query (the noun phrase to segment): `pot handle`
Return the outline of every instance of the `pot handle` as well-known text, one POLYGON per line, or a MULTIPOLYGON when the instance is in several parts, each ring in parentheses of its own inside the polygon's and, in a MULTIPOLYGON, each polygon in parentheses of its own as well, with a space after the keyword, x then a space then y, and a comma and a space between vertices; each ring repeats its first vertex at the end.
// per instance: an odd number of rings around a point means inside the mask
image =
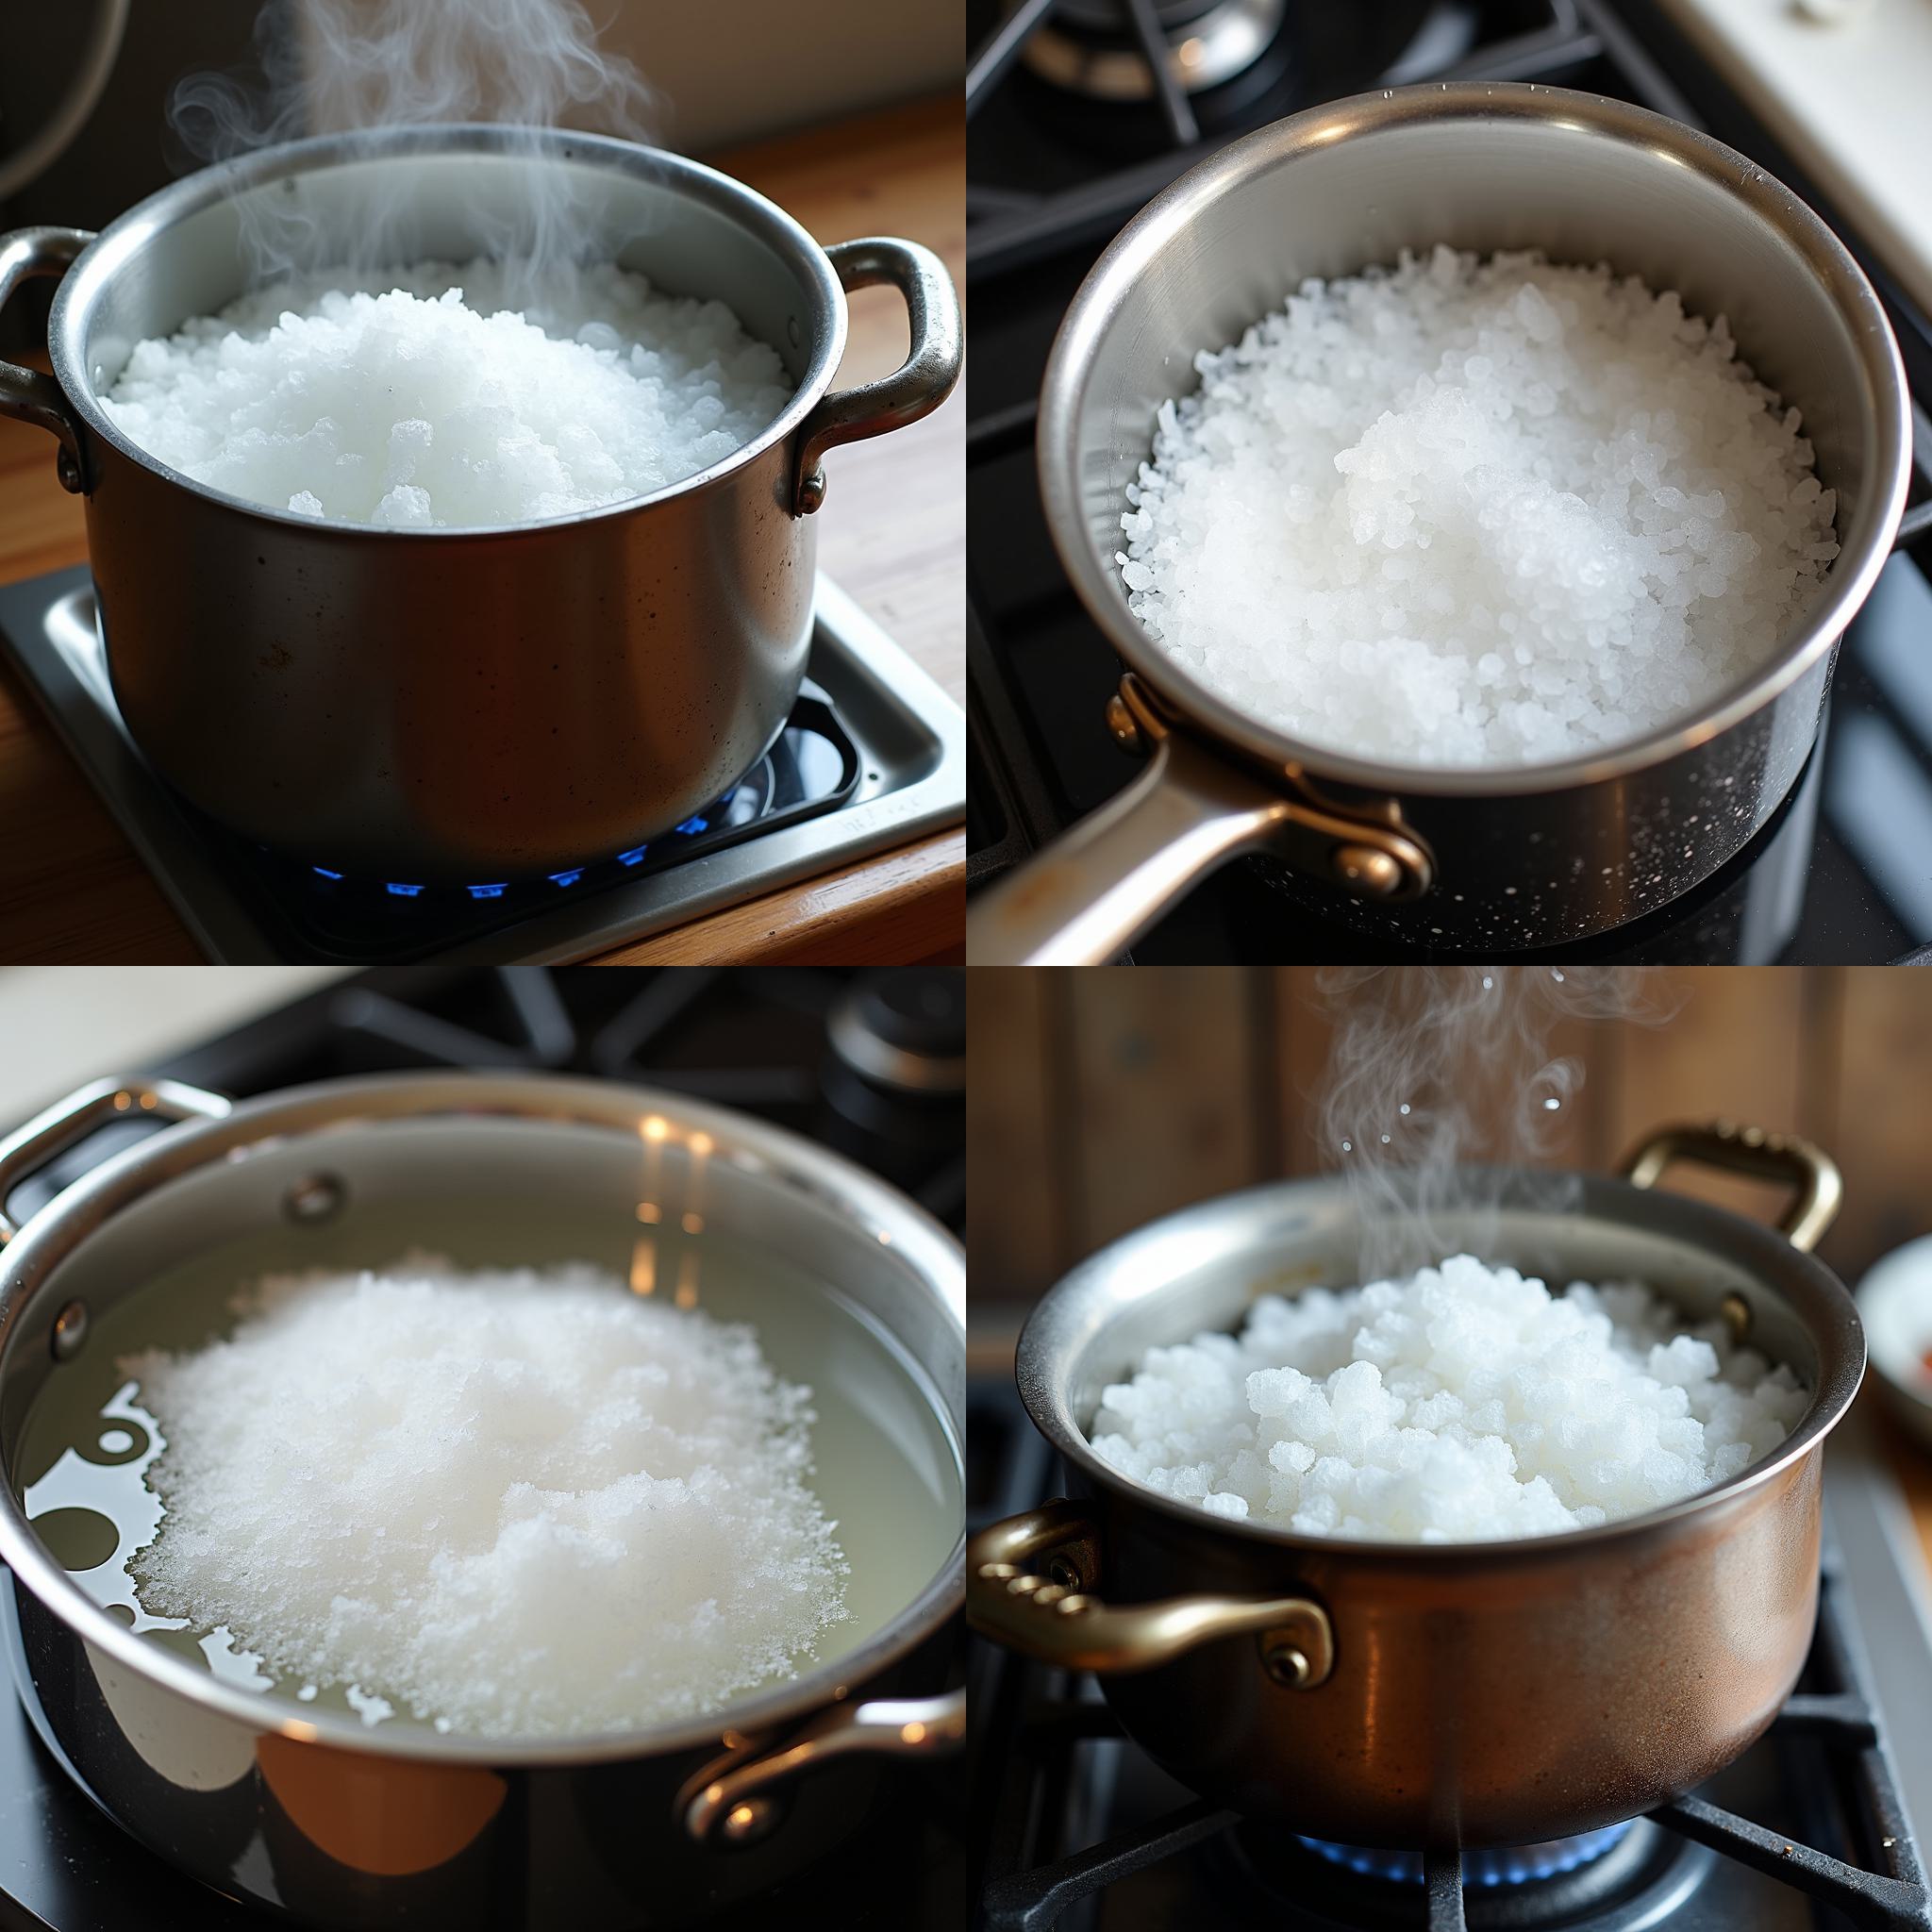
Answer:
MULTIPOLYGON (((0 359, 0 415, 37 425, 55 435, 61 445, 57 466, 62 487, 77 494, 86 489, 84 455, 79 424, 58 382, 49 375, 0 359)), ((95 237, 89 231, 55 226, 35 226, 21 229, 0 239, 0 308, 18 286, 27 279, 60 276, 95 237)))
POLYGON ((890 376, 823 397, 802 425, 794 478, 794 510, 801 515, 816 511, 824 501, 826 486, 821 459, 829 447, 906 426, 938 408, 956 386, 961 368, 961 318, 954 285, 942 261, 932 251, 911 242, 874 236, 833 245, 825 250, 845 291, 886 284, 896 288, 907 302, 911 345, 907 361, 890 376))
POLYGON ((770 1788, 831 1757, 858 1754, 898 1757, 946 1756, 962 1747, 966 1735, 966 1694, 962 1689, 933 1697, 914 1700, 874 1700, 833 1706, 779 1745, 747 1756, 734 1756, 700 1773, 680 1793, 676 1805, 689 1835, 696 1841, 747 1842, 764 1835, 774 1819, 770 1788))
POLYGON ((967 1616, 973 1628, 1033 1658, 1065 1668, 1124 1674, 1156 1668, 1209 1641, 1250 1633, 1257 1635, 1263 1663, 1272 1677, 1290 1689, 1313 1690, 1333 1674, 1335 1648, 1331 1623, 1323 1606, 1306 1597, 1182 1596, 1129 1607, 1108 1606, 1088 1589, 1098 1574, 1098 1541, 1091 1521, 1078 1506, 1061 1499, 991 1526, 969 1542, 967 1616))
POLYGON ((1632 1186, 1651 1188, 1669 1166, 1679 1161, 1694 1161, 1718 1170, 1789 1184, 1794 1198, 1778 1224, 1779 1232, 1797 1249, 1808 1253, 1828 1229, 1842 1202, 1842 1177, 1835 1162, 1815 1144, 1797 1136, 1770 1134, 1761 1129, 1723 1120, 1708 1124, 1674 1124, 1656 1130, 1626 1157, 1620 1170, 1632 1186))
POLYGON ((82 1088, 31 1120, 0 1141, 0 1246, 19 1233, 21 1224, 6 1215, 6 1203, 18 1184, 40 1166, 111 1118, 142 1114, 172 1122, 222 1119, 231 1111, 231 1103, 223 1096, 172 1081, 126 1082, 104 1079, 82 1088))
POLYGON ((968 959, 974 965, 1099 965, 1123 954, 1201 879, 1241 853, 1270 846, 1296 869, 1357 896, 1390 902, 1417 897, 1433 882, 1433 858, 1390 806, 1390 819, 1352 817, 1323 808, 1250 774, 1171 724, 1130 674, 1108 709, 1109 724, 1122 743, 1149 751, 1148 767, 1132 783, 1008 877, 976 897, 968 913, 968 959))

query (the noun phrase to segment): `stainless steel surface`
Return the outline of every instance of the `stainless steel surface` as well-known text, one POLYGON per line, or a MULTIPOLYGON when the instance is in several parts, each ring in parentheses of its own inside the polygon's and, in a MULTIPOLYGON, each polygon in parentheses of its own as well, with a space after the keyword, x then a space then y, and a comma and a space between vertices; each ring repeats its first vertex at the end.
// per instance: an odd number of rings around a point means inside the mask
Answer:
POLYGON ((1923 1720, 1932 1708, 1932 1579, 1911 1514, 1870 1417, 1861 1406, 1855 1408, 1833 1437, 1825 1466, 1824 1485, 1830 1526, 1845 1565, 1849 1599, 1859 1626, 1908 1814, 1920 1839, 1932 1827, 1932 1727, 1923 1720))
POLYGON ((730 177, 671 155, 586 134, 450 125, 329 137, 273 148, 183 179, 108 225, 62 279, 48 327, 54 372, 78 432, 93 572, 116 699, 129 731, 160 773, 208 813, 262 843, 350 869, 442 881, 540 874, 646 841, 725 791, 773 742, 795 699, 810 640, 815 527, 800 508, 800 461, 809 449, 896 425, 939 405, 958 374, 958 310, 942 269, 910 244, 858 243, 845 272, 890 275, 922 320, 906 371, 848 397, 826 393, 846 341, 845 300, 834 261, 784 212, 730 177), (731 458, 684 483, 596 512, 511 527, 403 531, 332 524, 253 506, 193 483, 130 443, 98 406, 136 341, 223 307, 245 288, 259 230, 299 239, 304 265, 499 254, 528 228, 533 170, 614 259, 675 292, 719 298, 784 358, 798 391, 772 425, 731 458))
POLYGON ((944 263, 931 251, 916 243, 883 238, 870 238, 831 246, 826 252, 845 291, 886 285, 897 290, 908 307, 911 346, 908 359, 894 374, 821 400, 801 430, 797 461, 796 507, 801 515, 815 512, 824 503, 826 488, 821 458, 837 445, 883 434, 921 419, 945 398, 958 380, 963 356, 959 310, 944 263))
MULTIPOLYGON (((557 906, 554 910, 438 954, 445 961, 555 963, 579 958, 957 824, 964 816, 967 781, 964 716, 944 691, 843 591, 823 575, 817 585, 809 675, 827 691, 864 766, 852 801, 831 812, 697 858, 674 869, 557 906)), ((241 897, 199 830, 155 778, 115 711, 91 593, 80 572, 0 591, 0 601, 26 613, 6 626, 61 738, 82 766, 198 944, 211 960, 258 965, 286 958, 260 909, 241 897)))
MULTIPOLYGON (((1354 1279, 1357 1232, 1348 1187, 1333 1178, 1276 1184, 1210 1201, 1151 1224, 1083 1262, 1038 1305, 1018 1344, 1019 1390, 1035 1423, 1062 1457, 1091 1550, 1090 1584, 1111 1603, 1158 1607, 1175 1595, 1310 1600, 1333 1627, 1334 1672, 1313 1690, 1279 1684, 1253 1637, 1208 1641, 1153 1670, 1126 1652, 1097 1662, 1103 1687, 1127 1732, 1174 1775, 1220 1803, 1348 1844, 1520 1844, 1608 1824, 1696 1785, 1759 1736, 1792 1686, 1807 1652, 1816 1606, 1822 1445, 1857 1391, 1865 1347, 1851 1298, 1826 1269, 1769 1228, 1698 1202, 1604 1177, 1575 1177, 1570 1199, 1553 1203, 1548 1174, 1489 1175, 1502 1198, 1497 1217, 1446 1224, 1450 1242, 1481 1227, 1485 1253, 1556 1280, 1641 1278, 1702 1320, 1736 1295, 1748 1307, 1755 1345, 1792 1367, 1813 1393, 1807 1412, 1777 1450, 1718 1489, 1634 1519, 1553 1537, 1487 1544, 1396 1545, 1300 1536, 1251 1520, 1224 1520, 1134 1484, 1094 1456, 1084 1434, 1105 1386, 1126 1376, 1148 1346, 1239 1324, 1256 1295, 1354 1279)), ((999 1584, 974 1570, 972 1616, 987 1625, 986 1594, 999 1584)), ((1076 1639, 1056 1633, 1024 1643, 1053 1652, 1076 1639)))
POLYGON ((886 1740, 861 1724, 845 1748, 777 1783, 763 1835, 700 1846, 688 1834, 680 1794, 707 1767, 793 1749, 828 1712, 885 1698, 931 1696, 943 1661, 931 1649, 962 1594, 959 1549, 859 1648, 716 1716, 584 1740, 502 1740, 364 1728, 350 1713, 268 1702, 138 1638, 82 1593, 27 1524, 11 1482, 25 1409, 54 1369, 43 1324, 76 1296, 106 1309, 175 1260, 279 1218, 281 1201, 322 1159, 364 1202, 541 1184, 591 1208, 634 1198, 646 1121, 664 1123, 649 1143, 673 1176, 703 1160, 707 1221, 835 1280, 924 1373, 957 1454, 963 1436, 964 1259, 952 1237, 888 1186, 793 1134, 667 1092, 551 1077, 433 1074, 328 1082, 242 1103, 227 1117, 161 1132, 105 1161, 33 1218, 0 1259, 0 1552, 13 1577, 5 1596, 16 1678, 35 1724, 70 1774, 135 1837, 223 1890, 327 1926, 700 1924, 859 1831, 890 1762, 864 1747, 886 1740))
MULTIPOLYGON (((44 373, 0 359, 0 414, 47 429, 60 442, 57 469, 61 485, 72 493, 82 488, 80 432, 76 417, 58 381, 44 373)), ((63 275, 94 238, 81 229, 40 226, 21 229, 0 240, 0 308, 24 281, 63 275)))
MULTIPOLYGON (((1641 108, 1565 90, 1503 83, 1400 88, 1308 110, 1232 143, 1157 196, 1104 253, 1068 310, 1046 371, 1038 439, 1048 524, 1074 590, 1125 663, 1213 754, 1246 767, 1256 779, 1340 813, 1399 818, 1438 861, 1433 890, 1410 902, 1357 898, 1291 853, 1269 873, 1292 897, 1376 936, 1504 951, 1575 939, 1630 920, 1684 893, 1744 844, 1788 792, 1813 741, 1837 641, 1884 564, 1904 504, 1909 459, 1908 406, 1896 346, 1873 289, 1830 231, 1785 188, 1721 143, 1641 108), (1495 770, 1427 770, 1381 764, 1295 741, 1230 705, 1160 652, 1132 613, 1114 563, 1125 488, 1149 452, 1157 406, 1192 385, 1191 358, 1232 340, 1309 275, 1336 275, 1440 242, 1479 251, 1537 246, 1560 262, 1602 260, 1680 292, 1690 310, 1727 317, 1743 358, 1803 416, 1824 483, 1838 491, 1840 552, 1814 606, 1767 650, 1765 667, 1723 694, 1702 716, 1597 756, 1495 770)), ((1113 881, 1070 862, 1051 884, 1068 927, 1113 881)), ((1245 842, 1238 832, 1203 858, 1245 842)))
POLYGON ((6 1213, 6 1205, 15 1187, 25 1175, 115 1115, 147 1115, 173 1122, 225 1118, 231 1108, 225 1098, 169 1080, 129 1085, 103 1079, 70 1094, 0 1141, 0 1247, 14 1238, 21 1229, 6 1213))

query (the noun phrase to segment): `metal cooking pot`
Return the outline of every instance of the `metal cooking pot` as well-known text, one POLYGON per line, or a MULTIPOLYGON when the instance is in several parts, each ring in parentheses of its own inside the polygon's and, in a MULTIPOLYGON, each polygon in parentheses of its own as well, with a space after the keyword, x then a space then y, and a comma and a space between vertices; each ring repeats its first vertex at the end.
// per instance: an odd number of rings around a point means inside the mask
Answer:
POLYGON ((1866 1354, 1851 1296, 1809 1253, 1839 1202, 1838 1172, 1808 1144, 1722 1126, 1666 1129, 1635 1153, 1622 1179, 1580 1177, 1573 1210, 1551 1208, 1547 1176, 1507 1175, 1491 1254, 1552 1280, 1642 1278, 1701 1321, 1722 1314, 1760 1350, 1790 1364, 1813 1393, 1807 1412, 1777 1450, 1718 1489, 1641 1517, 1553 1537, 1485 1544, 1399 1545, 1297 1536, 1253 1521, 1224 1521, 1139 1486, 1093 1456, 1084 1433, 1105 1386, 1126 1375, 1148 1346, 1238 1324, 1255 1295, 1351 1279, 1357 1231, 1348 1189, 1335 1178, 1270 1185, 1206 1203, 1158 1222, 1091 1257, 1042 1298, 1018 1343, 1018 1386, 1033 1421, 1062 1455, 1075 1497, 987 1529, 968 1548, 968 1619, 984 1633, 1045 1661, 1095 1672, 1124 1729, 1174 1776, 1218 1802, 1345 1844, 1441 1848, 1538 1842, 1624 1821, 1695 1785, 1739 1756, 1767 1726, 1797 1679, 1810 1639, 1817 1600, 1822 1445, 1857 1391, 1866 1354), (1677 1158, 1790 1181, 1799 1196, 1779 1232, 1682 1196, 1644 1191, 1677 1158))
POLYGON ((942 263, 916 243, 868 238, 824 250, 783 210, 729 176, 671 154, 574 132, 458 125, 400 128, 279 145, 190 176, 143 202, 99 233, 28 228, 0 242, 0 303, 24 276, 65 274, 48 324, 53 377, 0 362, 0 412, 40 423, 60 438, 60 479, 84 494, 108 667, 126 726, 155 767, 193 803, 255 841, 349 873, 460 884, 545 874, 641 844, 718 799, 764 755, 789 716, 808 658, 824 451, 908 424, 935 408, 956 384, 961 354, 958 303, 942 263), (797 392, 772 425, 720 465, 645 497, 540 525, 423 531, 333 524, 253 505, 194 483, 130 442, 99 408, 135 342, 226 306, 249 286, 250 238, 270 221, 318 268, 367 258, 375 223, 385 260, 474 258, 527 225, 536 169, 544 204, 569 205, 613 258, 671 292, 719 298, 783 358, 797 392), (910 311, 911 355, 893 375, 828 394, 846 340, 845 289, 894 285, 910 311))
POLYGON ((974 908, 968 951, 977 963, 1097 963, 1122 951, 1216 865, 1245 852, 1298 904, 1382 940, 1491 952, 1550 945, 1622 924, 1683 894, 1747 843, 1790 791, 1815 740, 1838 639, 1871 591, 1902 516, 1910 462, 1909 404, 1897 348, 1876 295, 1846 250, 1798 197, 1737 153, 1679 124, 1618 101, 1532 85, 1421 86, 1359 96, 1296 115, 1228 145, 1157 196, 1103 254, 1068 309, 1045 373, 1037 449, 1047 522, 1074 589, 1128 669, 1108 720, 1117 739, 1150 755, 1144 774, 974 908), (1707 711, 1624 746, 1559 761, 1472 771, 1396 767, 1300 741, 1234 708, 1158 648, 1130 609, 1115 561, 1126 488, 1150 452, 1157 406, 1193 386, 1192 358, 1233 340, 1308 276, 1338 276, 1440 242, 1481 252, 1538 246, 1558 262, 1599 261, 1681 292, 1692 312, 1726 315, 1745 360, 1802 416, 1823 482, 1838 491, 1839 554, 1813 606, 1707 711))
POLYGON ((293 1241, 328 1208, 435 1199, 468 1208, 505 1193, 632 1222, 641 1182, 705 1221, 829 1278, 921 1373, 954 1458, 963 1437, 964 1261, 957 1241, 894 1190, 799 1137, 670 1093, 558 1077, 435 1074, 330 1081, 238 1104, 172 1084, 90 1087, 0 1144, 0 1208, 24 1174, 102 1121, 145 1113, 186 1122, 111 1157, 18 1228, 0 1221, 0 1546, 11 1580, 0 1593, 17 1686, 37 1729, 63 1768, 111 1818, 158 1853, 226 1894, 325 1927, 683 1927, 704 1923, 835 1851, 874 1813, 897 1758, 948 1750, 964 1737, 963 1692, 939 1693, 962 1583, 959 1545, 858 1648, 710 1717, 579 1740, 439 1738, 422 1726, 367 1729, 348 1712, 267 1700, 135 1635, 84 1593, 26 1521, 16 1490, 26 1409, 112 1306, 175 1263, 236 1236, 281 1227, 293 1241))

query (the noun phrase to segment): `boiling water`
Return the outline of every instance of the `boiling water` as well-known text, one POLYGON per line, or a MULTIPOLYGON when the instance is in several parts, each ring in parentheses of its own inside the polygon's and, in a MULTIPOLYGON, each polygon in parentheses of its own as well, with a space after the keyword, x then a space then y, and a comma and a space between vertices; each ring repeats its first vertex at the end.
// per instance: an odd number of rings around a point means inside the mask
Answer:
POLYGON ((16 1468, 25 1475, 22 1503, 49 1549, 94 1600, 158 1646, 308 1714, 319 1707, 352 1712, 363 1721, 426 1729, 400 1710, 391 1717, 379 1687, 274 1681, 218 1627, 157 1621, 142 1611, 124 1565, 165 1516, 143 1476, 165 1439, 166 1419, 151 1417, 117 1361, 146 1349, 192 1350, 234 1328, 233 1297, 271 1273, 385 1267, 413 1250, 446 1257, 461 1267, 501 1269, 583 1260, 628 1280, 633 1290, 753 1326, 774 1372, 812 1391, 813 1488, 850 1563, 846 1620, 823 1633, 816 1657, 824 1663, 856 1650, 909 1603, 949 1556, 964 1515, 958 1449, 925 1374, 873 1319, 836 1291, 770 1250, 727 1233, 641 1224, 629 1215, 498 1196, 483 1207, 440 1199, 352 1206, 323 1225, 280 1226, 229 1241, 174 1267, 94 1319, 83 1354, 57 1369, 26 1417, 16 1468))

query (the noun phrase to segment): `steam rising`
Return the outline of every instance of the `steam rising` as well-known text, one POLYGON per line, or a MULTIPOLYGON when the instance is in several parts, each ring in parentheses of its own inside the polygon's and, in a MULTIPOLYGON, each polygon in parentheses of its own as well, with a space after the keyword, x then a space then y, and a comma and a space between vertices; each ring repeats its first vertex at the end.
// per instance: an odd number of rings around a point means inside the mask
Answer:
MULTIPOLYGON (((1560 1020, 1660 1020, 1642 974, 1628 968, 1334 968, 1321 982, 1335 1017, 1318 1124, 1324 1158, 1341 1169, 1356 1199, 1362 1282, 1407 1274, 1465 1249, 1491 1259, 1502 1178, 1472 1173, 1464 1163, 1488 1161, 1499 1168, 1532 1167, 1548 1158, 1584 1080, 1582 1062, 1550 1053, 1553 1031, 1560 1020)), ((1537 1182, 1541 1206, 1561 1208, 1577 1191, 1574 1175, 1545 1170, 1537 1182)))
MULTIPOLYGON (((304 136, 431 124, 490 121, 519 130, 534 158, 543 130, 573 126, 648 142, 659 118, 657 99, 633 62, 597 51, 597 30, 579 0, 267 0, 255 25, 256 75, 193 75, 178 85, 170 110, 170 125, 188 154, 200 162, 220 161, 304 136)), ((392 195, 358 215, 350 234, 318 233, 312 215, 269 206, 276 197, 258 197, 243 206, 244 236, 258 282, 324 266, 374 270, 398 258, 393 227, 406 212, 392 195)), ((590 220, 557 170, 518 169, 517 205, 476 234, 466 254, 487 253, 548 273, 576 265, 590 253, 590 220)))

